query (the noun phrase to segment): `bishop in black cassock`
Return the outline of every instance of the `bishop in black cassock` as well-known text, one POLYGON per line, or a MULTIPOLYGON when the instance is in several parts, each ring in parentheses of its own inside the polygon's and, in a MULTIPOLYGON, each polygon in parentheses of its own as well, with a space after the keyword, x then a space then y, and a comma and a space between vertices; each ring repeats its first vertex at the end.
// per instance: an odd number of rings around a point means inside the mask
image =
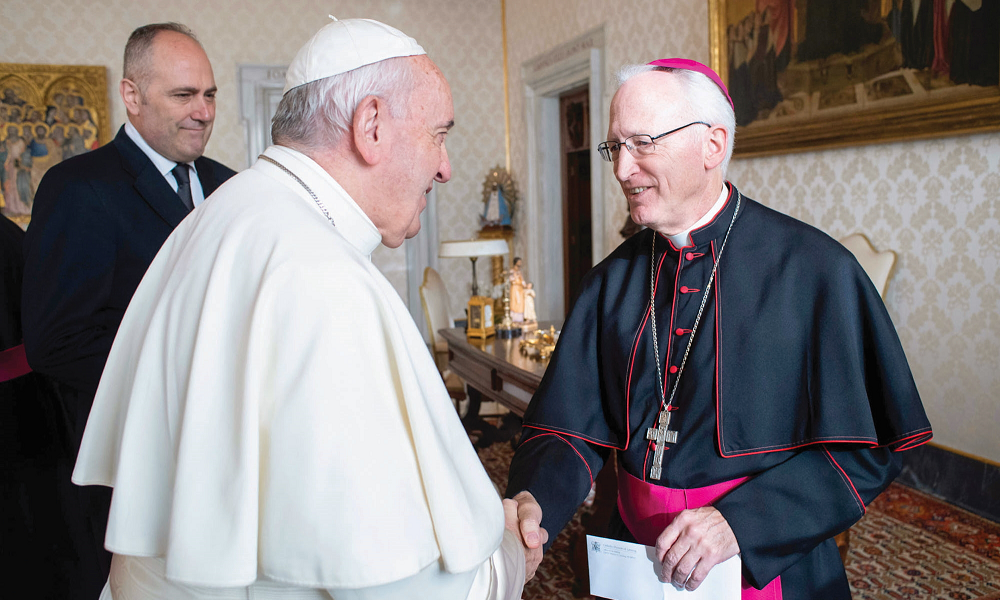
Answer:
MULTIPOLYGON (((524 416, 524 432, 511 466, 507 497, 527 491, 542 509, 542 525, 552 538, 570 519, 613 450, 618 452, 619 503, 610 525, 613 537, 653 545, 676 514, 654 506, 672 491, 682 502, 712 486, 727 486, 709 502, 733 532, 743 564, 744 598, 850 598, 848 583, 833 537, 853 524, 901 470, 896 452, 928 441, 932 435, 898 337, 876 288, 852 254, 827 234, 743 196, 731 183, 723 184, 712 140, 716 115, 700 95, 708 88, 732 111, 707 66, 671 58, 664 73, 640 73, 621 87, 656 84, 651 88, 679 93, 637 103, 613 102, 609 139, 600 150, 614 165, 634 218, 649 227, 628 239, 589 273, 565 324, 550 365, 524 416), (657 210, 679 200, 684 185, 705 175, 716 196, 679 231, 660 226, 657 210), (642 138, 641 121, 661 101, 668 122, 649 123, 654 136, 662 130, 687 127, 665 139, 642 138), (693 164, 685 150, 706 158, 704 171, 670 180, 660 169, 676 175, 693 164), (655 434, 662 414, 669 415, 670 438, 655 434), (657 446, 663 447, 659 466, 655 457, 657 446)), ((683 555, 690 540, 681 534, 672 552, 683 555)), ((675 581, 684 582, 690 565, 675 581)))

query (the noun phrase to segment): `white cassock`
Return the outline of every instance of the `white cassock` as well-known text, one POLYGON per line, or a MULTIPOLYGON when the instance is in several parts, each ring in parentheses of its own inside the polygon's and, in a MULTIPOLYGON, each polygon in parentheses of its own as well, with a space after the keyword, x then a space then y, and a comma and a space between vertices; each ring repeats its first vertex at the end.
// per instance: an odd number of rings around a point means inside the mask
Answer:
POLYGON ((401 299, 369 258, 382 239, 374 225, 334 179, 309 158, 288 148, 273 146, 264 153, 294 173, 305 185, 264 159, 231 179, 177 227, 155 258, 131 301, 111 352, 90 415, 72 481, 115 487, 105 546, 116 555, 108 589, 117 597, 247 597, 276 597, 356 599, 409 598, 519 598, 524 579, 524 559, 520 544, 505 528, 501 500, 473 450, 427 348, 401 299), (304 187, 315 192, 336 224, 326 218, 304 187))

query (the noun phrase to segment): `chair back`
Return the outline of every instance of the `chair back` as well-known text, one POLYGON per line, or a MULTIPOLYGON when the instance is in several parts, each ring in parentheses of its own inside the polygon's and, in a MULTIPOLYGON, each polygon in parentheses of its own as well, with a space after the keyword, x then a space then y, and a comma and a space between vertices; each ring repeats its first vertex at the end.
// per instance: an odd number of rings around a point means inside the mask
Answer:
POLYGON ((896 254, 893 250, 877 251, 866 236, 860 233, 854 233, 840 240, 841 243, 853 253, 872 281, 879 293, 884 298, 890 276, 897 258, 896 254))
POLYGON ((434 353, 448 351, 447 342, 438 334, 439 330, 453 327, 454 323, 450 316, 450 308, 448 302, 448 294, 443 281, 438 272, 430 267, 426 267, 424 273, 424 279, 419 288, 422 305, 427 323, 429 334, 429 344, 434 353))

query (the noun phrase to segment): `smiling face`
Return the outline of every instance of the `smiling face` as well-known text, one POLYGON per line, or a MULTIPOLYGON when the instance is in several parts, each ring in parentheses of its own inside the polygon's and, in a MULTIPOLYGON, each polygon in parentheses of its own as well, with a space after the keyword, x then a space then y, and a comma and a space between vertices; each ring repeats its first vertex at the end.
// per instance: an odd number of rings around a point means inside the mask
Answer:
POLYGON ((190 162, 201 156, 210 137, 214 120, 216 87, 213 72, 207 56, 199 44, 188 36, 174 31, 161 31, 156 34, 150 49, 149 68, 139 82, 122 79, 122 91, 130 121, 146 142, 161 155, 176 162, 190 162))
POLYGON ((412 59, 415 78, 414 88, 407 101, 407 110, 400 118, 392 118, 393 149, 391 161, 387 166, 387 193, 384 201, 379 203, 374 215, 370 215, 383 237, 383 244, 391 248, 399 247, 404 240, 414 237, 420 230, 420 214, 427 205, 426 194, 431 191, 434 181, 447 182, 452 175, 446 147, 446 135, 455 122, 450 88, 438 68, 424 55, 412 59))
MULTIPOLYGON (((614 165, 615 175, 627 200, 633 221, 667 235, 675 234, 686 230, 708 211, 718 197, 720 188, 713 181, 718 178, 706 168, 705 143, 706 127, 692 126, 657 140, 654 153, 637 158, 623 146, 614 165)), ((636 134, 658 135, 696 120, 687 109, 683 84, 673 74, 653 71, 639 74, 626 81, 614 96, 611 106, 608 140, 621 142, 636 134)))

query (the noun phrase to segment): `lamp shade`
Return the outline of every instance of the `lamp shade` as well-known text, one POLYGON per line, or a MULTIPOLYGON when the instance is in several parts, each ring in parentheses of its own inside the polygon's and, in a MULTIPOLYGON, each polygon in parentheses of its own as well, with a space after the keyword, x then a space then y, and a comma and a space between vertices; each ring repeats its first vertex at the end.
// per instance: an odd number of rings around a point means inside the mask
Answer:
POLYGON ((464 257, 469 258, 483 256, 493 256, 506 254, 510 249, 505 239, 474 239, 472 240, 446 241, 440 243, 439 252, 439 257, 444 258, 451 258, 464 257))

